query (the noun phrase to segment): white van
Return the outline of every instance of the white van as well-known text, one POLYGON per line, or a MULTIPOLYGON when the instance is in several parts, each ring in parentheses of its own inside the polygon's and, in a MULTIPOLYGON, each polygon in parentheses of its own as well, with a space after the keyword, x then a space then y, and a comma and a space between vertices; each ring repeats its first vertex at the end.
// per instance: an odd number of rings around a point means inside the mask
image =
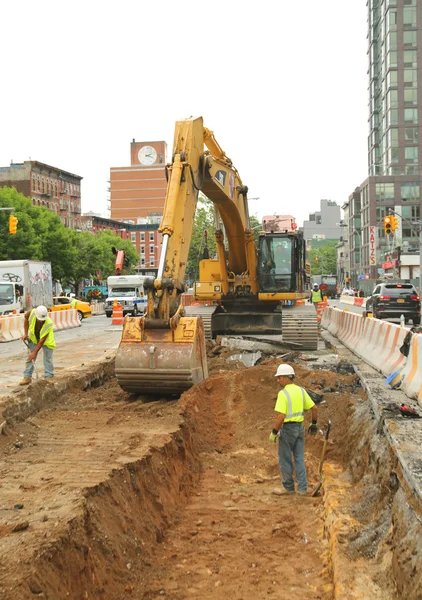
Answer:
POLYGON ((123 312, 124 316, 128 314, 135 316, 139 315, 142 316, 144 312, 147 303, 147 299, 144 290, 143 283, 146 277, 139 275, 129 275, 125 276, 111 276, 107 278, 108 296, 105 302, 105 311, 107 317, 111 317, 114 302, 116 301, 123 306, 123 312))

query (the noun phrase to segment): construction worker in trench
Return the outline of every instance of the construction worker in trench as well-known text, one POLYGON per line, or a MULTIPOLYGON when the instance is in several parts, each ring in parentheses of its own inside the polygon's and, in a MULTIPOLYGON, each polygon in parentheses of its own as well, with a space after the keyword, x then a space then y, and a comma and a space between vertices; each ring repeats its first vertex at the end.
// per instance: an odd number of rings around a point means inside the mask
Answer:
POLYGON ((295 485, 293 477, 293 469, 292 454, 294 458, 298 494, 305 496, 308 488, 307 476, 304 457, 305 428, 303 423, 304 419, 304 413, 307 409, 312 411, 312 423, 308 429, 309 433, 314 436, 317 432, 317 407, 308 394, 305 389, 293 383, 295 375, 294 369, 289 364, 280 364, 276 373, 277 381, 282 388, 278 395, 275 407, 277 415, 274 427, 269 437, 270 442, 275 443, 278 437, 278 455, 283 487, 282 494, 295 494, 295 485))
POLYGON ((46 379, 52 379, 54 375, 53 356, 53 351, 56 346, 54 334, 54 326, 53 322, 48 316, 48 309, 41 305, 36 308, 26 312, 24 316, 24 334, 21 339, 28 342, 30 352, 28 355, 24 373, 24 378, 19 385, 27 385, 31 383, 34 369, 34 363, 40 350, 43 349, 43 359, 46 379))

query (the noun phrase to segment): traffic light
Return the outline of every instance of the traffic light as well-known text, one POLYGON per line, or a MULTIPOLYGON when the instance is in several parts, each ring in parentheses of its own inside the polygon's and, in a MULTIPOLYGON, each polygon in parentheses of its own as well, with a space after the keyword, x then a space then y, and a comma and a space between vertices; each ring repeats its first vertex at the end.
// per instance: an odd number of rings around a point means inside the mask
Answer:
POLYGON ((384 233, 387 235, 391 235, 393 231, 392 226, 392 217, 390 216, 385 216, 384 219, 384 233))
POLYGON ((398 229, 399 225, 399 221, 398 217, 394 216, 392 218, 392 227, 391 227, 393 231, 396 231, 398 229))
POLYGON ((15 235, 17 232, 18 219, 12 215, 10 215, 9 218, 9 233, 15 235))

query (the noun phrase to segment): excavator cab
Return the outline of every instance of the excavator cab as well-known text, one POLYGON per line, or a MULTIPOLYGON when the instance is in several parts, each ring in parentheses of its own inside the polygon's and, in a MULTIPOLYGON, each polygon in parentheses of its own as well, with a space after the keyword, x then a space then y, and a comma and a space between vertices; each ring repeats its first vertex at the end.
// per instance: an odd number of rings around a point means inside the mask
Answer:
POLYGON ((305 248, 303 239, 300 234, 267 233, 260 236, 258 254, 258 283, 260 292, 275 293, 285 293, 300 292, 305 289, 306 280, 305 263, 305 248))

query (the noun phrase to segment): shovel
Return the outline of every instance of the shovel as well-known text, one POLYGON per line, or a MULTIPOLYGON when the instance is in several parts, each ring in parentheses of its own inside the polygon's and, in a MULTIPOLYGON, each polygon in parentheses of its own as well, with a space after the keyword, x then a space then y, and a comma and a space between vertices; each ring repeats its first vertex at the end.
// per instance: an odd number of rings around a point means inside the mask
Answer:
POLYGON ((323 447, 321 456, 320 460, 319 471, 319 475, 320 479, 318 483, 313 490, 311 494, 312 497, 316 496, 319 492, 322 486, 323 481, 322 476, 323 468, 323 464, 325 457, 328 443, 328 439, 331 427, 331 421, 329 420, 327 425, 323 447))
MULTIPOLYGON (((30 361, 32 362, 34 369, 36 377, 37 380, 39 377, 37 368, 34 360, 30 361)), ((23 340, 23 341, 27 348, 30 355, 31 351, 31 350, 29 345, 27 341, 25 340, 23 340)))

